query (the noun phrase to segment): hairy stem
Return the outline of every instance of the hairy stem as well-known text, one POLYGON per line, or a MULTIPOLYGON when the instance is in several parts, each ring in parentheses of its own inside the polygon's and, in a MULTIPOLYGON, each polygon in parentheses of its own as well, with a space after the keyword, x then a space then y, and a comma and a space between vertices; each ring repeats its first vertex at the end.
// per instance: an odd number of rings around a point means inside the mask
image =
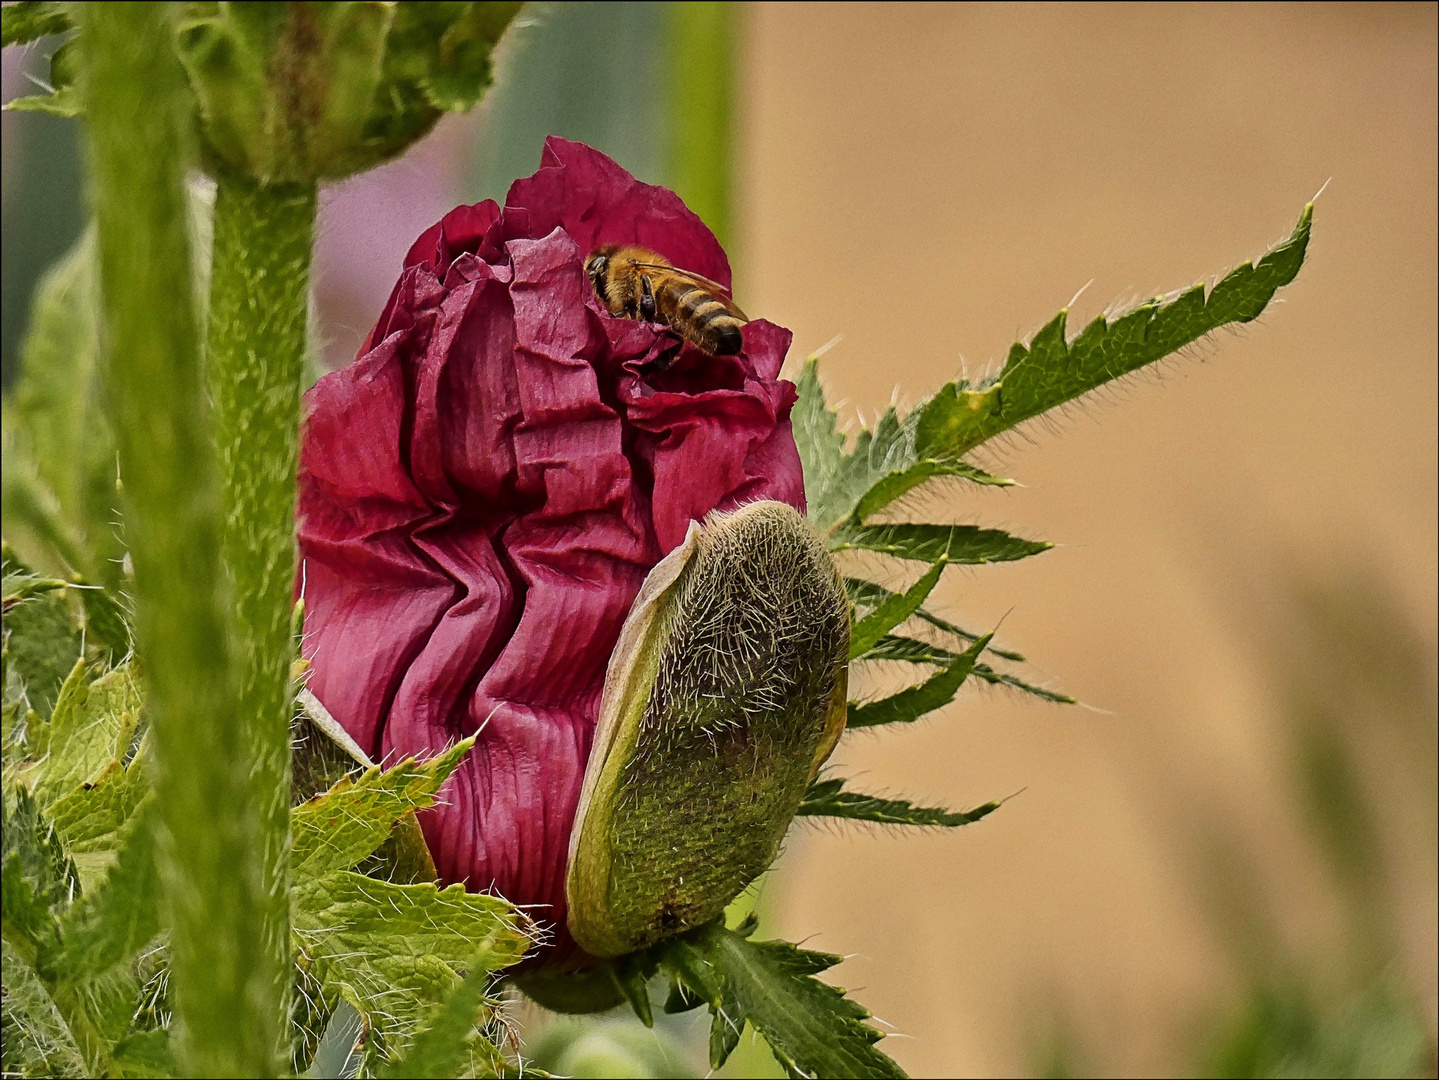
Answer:
POLYGON ((251 750, 234 688, 220 557, 220 508, 201 367, 184 186, 190 126, 188 90, 172 45, 171 5, 140 3, 86 3, 79 6, 95 212, 98 228, 109 406, 123 476, 127 535, 134 566, 138 650, 147 677, 160 817, 160 850, 171 951, 170 975, 180 1062, 185 1074, 200 1076, 275 1076, 282 1016, 272 957, 254 945, 273 936, 258 813, 254 811, 251 750))
POLYGON ((294 522, 301 383, 305 365, 309 278, 316 200, 315 184, 262 184, 229 172, 220 174, 217 189, 210 293, 208 352, 224 514, 221 552, 234 595, 233 639, 236 649, 239 702, 252 745, 255 801, 261 815, 266 896, 270 906, 262 947, 275 974, 286 987, 289 966, 288 869, 292 636, 292 601, 295 578, 294 522))

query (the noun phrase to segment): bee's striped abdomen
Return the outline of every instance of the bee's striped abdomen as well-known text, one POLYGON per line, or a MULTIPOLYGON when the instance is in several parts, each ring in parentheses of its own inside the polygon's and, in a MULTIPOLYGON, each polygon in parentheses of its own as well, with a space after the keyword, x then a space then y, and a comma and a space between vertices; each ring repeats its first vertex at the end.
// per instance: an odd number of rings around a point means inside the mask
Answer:
POLYGON ((688 281, 668 281, 656 298, 660 313, 668 324, 698 348, 712 355, 737 355, 743 347, 741 328, 745 320, 738 316, 732 304, 708 290, 688 281))

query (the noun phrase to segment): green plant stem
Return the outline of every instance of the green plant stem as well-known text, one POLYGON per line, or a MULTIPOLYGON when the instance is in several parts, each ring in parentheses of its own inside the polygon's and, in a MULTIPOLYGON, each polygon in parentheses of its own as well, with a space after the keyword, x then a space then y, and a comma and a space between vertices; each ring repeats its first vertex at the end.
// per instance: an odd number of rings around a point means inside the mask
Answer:
POLYGON ((731 225, 733 50, 736 13, 731 3, 694 0, 670 3, 671 45, 670 129, 672 141, 669 178, 673 188, 714 232, 722 244, 732 244, 731 225))
POLYGON ((134 565, 138 648, 147 678, 161 824, 159 839, 171 952, 170 974, 179 1060, 187 1076, 276 1076, 281 1005, 270 955, 254 946, 267 938, 272 898, 265 894, 262 849, 251 789, 252 757, 234 689, 220 556, 220 508, 202 377, 184 183, 191 119, 185 78, 174 53, 171 5, 140 3, 84 3, 79 8, 106 340, 106 377, 124 490, 127 536, 134 565))
POLYGON ((222 558, 234 595, 232 638, 236 646, 240 708, 252 744, 254 793, 261 820, 266 894, 269 904, 263 948, 284 992, 289 986, 288 862, 293 639, 292 614, 296 564, 294 523, 301 386, 305 367, 309 280, 316 202, 315 184, 261 184, 228 171, 218 174, 210 284, 208 358, 224 514, 222 558))

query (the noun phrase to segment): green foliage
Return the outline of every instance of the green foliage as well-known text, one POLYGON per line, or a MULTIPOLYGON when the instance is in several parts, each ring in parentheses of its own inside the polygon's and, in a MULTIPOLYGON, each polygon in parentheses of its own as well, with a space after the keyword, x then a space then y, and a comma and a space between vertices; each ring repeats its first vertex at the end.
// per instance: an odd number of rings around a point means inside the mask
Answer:
POLYGON ((124 849, 122 859, 96 894, 82 896, 76 872, 55 829, 23 785, 4 792, 3 913, 0 919, 5 945, 5 1028, 15 1036, 6 1038, 6 1070, 30 1074, 41 1068, 82 1066, 82 1075, 108 1075, 115 1043, 128 1027, 133 981, 126 972, 112 972, 119 953, 128 950, 136 937, 148 939, 159 926, 154 910, 153 868, 149 868, 148 833, 124 849))
POLYGON ((923 682, 885 698, 866 704, 850 703, 846 728, 859 728, 892 723, 909 723, 949 703, 974 669, 978 656, 989 643, 991 635, 984 635, 961 654, 952 658, 943 669, 923 682))
POLYGON ((840 522, 860 523, 915 486, 937 476, 960 475, 983 482, 996 480, 969 472, 960 457, 996 435, 1171 354, 1226 324, 1251 321, 1261 313, 1278 289, 1293 280, 1303 262, 1311 227, 1312 206, 1307 206, 1291 236, 1254 264, 1243 263, 1206 293, 1203 284, 1145 303, 1112 319, 1097 317, 1074 340, 1066 339, 1066 312, 1062 312, 1035 334, 1028 345, 1014 344, 999 375, 972 385, 963 379, 948 384, 901 419, 892 406, 871 431, 862 431, 849 453, 819 390, 816 363, 812 359, 799 379, 800 399, 793 412, 813 521, 828 530, 840 522))
POLYGON ((489 1060, 481 1064, 490 1066, 489 1072, 497 1072, 498 1056, 493 1045, 486 1040, 476 1040, 476 1019, 485 1003, 489 969, 478 957, 466 977, 431 1014, 428 1022, 416 1035, 407 1050, 381 1070, 380 1076, 391 1078, 415 1078, 419 1080, 444 1080, 449 1077, 485 1074, 476 1070, 474 1056, 477 1049, 489 1060))
MULTIPOLYGON (((72 39, 59 45, 50 58, 50 82, 52 93, 14 98, 4 106, 6 110, 42 112, 64 117, 74 117, 82 111, 81 99, 75 86, 77 55, 72 39)), ((47 36, 65 34, 73 30, 74 26, 66 3, 27 1, 4 6, 0 21, 4 46, 26 44, 47 36)))
POLYGON ((19 451, 44 487, 44 497, 59 508, 57 527, 68 536, 63 557, 85 552, 84 564, 69 568, 113 587, 118 584, 123 551, 118 534, 118 480, 114 441, 104 409, 98 372, 100 357, 94 230, 87 232, 65 258, 42 277, 34 295, 28 332, 21 348, 21 377, 15 389, 13 421, 19 433, 19 451))
MULTIPOLYGON (((846 578, 845 585, 857 618, 863 613, 868 613, 894 595, 891 591, 873 582, 857 578, 846 578)), ((981 636, 977 633, 964 629, 921 606, 912 613, 922 620, 939 630, 968 642, 973 642, 981 636)), ((992 645, 987 651, 997 657, 1016 662, 1024 662, 1025 656, 1017 652, 998 648, 992 645)))
POLYGON ((112 867, 99 892, 85 894, 68 908, 60 932, 66 948, 55 969, 61 978, 79 979, 96 977, 132 960, 160 931, 158 870, 154 850, 153 798, 142 803, 127 823, 112 867))
POLYGON ((1425 1021, 1406 994, 1383 982, 1359 992, 1335 1009, 1323 1009, 1303 985, 1285 984, 1255 987, 1225 1022, 1198 1075, 1219 1078, 1268 1077, 1422 1077, 1432 1072, 1433 1048, 1425 1021))
POLYGON ((82 636, 73 610, 62 592, 47 589, 7 605, 4 616, 6 639, 6 701, 19 700, 43 719, 50 715, 65 679, 81 656, 82 636))
POLYGON ((0 43, 5 46, 25 44, 44 36, 64 33, 74 28, 65 3, 34 0, 22 0, 22 2, 6 5, 0 12, 0 43))
POLYGON ((111 763, 125 756, 137 725, 141 706, 139 691, 128 664, 108 672, 93 682, 89 681, 84 661, 78 661, 61 690, 51 718, 33 733, 34 745, 46 760, 33 788, 38 802, 47 810, 56 799, 82 785, 95 782, 111 763))
MULTIPOLYGON (((43 277, 36 290, 20 358, 21 368, 14 392, 4 402, 3 506, 8 540, 17 543, 32 562, 76 585, 86 643, 106 649, 116 660, 131 650, 126 614, 129 604, 116 446, 103 400, 98 323, 98 284, 94 230, 90 231, 43 277)), ((191 218, 204 208, 198 197, 191 199, 191 218)))
POLYGON ((920 610, 920 606, 938 582, 948 559, 942 557, 905 593, 887 593, 878 598, 868 614, 854 622, 851 632, 850 659, 862 657, 893 629, 920 610))
POLYGON ((324 793, 296 808, 291 819, 292 841, 291 871, 297 879, 312 878, 333 870, 351 867, 379 849, 403 815, 433 805, 436 793, 474 743, 474 737, 459 742, 441 754, 422 763, 411 757, 382 772, 379 767, 372 767, 356 778, 343 777, 324 793))
MULTIPOLYGON (((884 699, 850 706, 848 728, 912 721, 949 703, 968 676, 1061 703, 1074 700, 979 661, 991 638, 966 631, 922 607, 947 564, 1021 560, 1051 546, 976 526, 926 524, 903 520, 871 522, 873 515, 893 509, 897 500, 934 479, 955 478, 992 486, 1009 485, 963 460, 963 454, 1004 431, 1175 352, 1221 326, 1255 319, 1279 288, 1294 279, 1304 258, 1313 208, 1306 207, 1292 235, 1254 264, 1243 263, 1207 292, 1202 285, 1146 303, 1111 320, 1100 316, 1073 340, 1066 339, 1064 311, 1033 336, 1028 345, 1016 344, 999 374, 973 385, 964 380, 953 381, 902 417, 893 406, 849 445, 819 385, 817 361, 812 358, 801 372, 792 420, 804 470, 810 518, 836 553, 862 551, 931 564, 931 569, 910 588, 898 593, 856 575, 845 580, 855 614, 851 658, 858 662, 897 661, 941 667, 923 682, 884 699), (965 644, 963 650, 893 632, 912 617, 965 644)), ((1022 661, 1020 653, 990 649, 999 660, 1022 661)))
POLYGON ((928 449, 959 455, 1013 426, 1173 353, 1224 325, 1252 321, 1266 308, 1276 290, 1294 280, 1304 260, 1312 222, 1312 205, 1306 206, 1291 236, 1264 255, 1257 264, 1243 263, 1206 292, 1202 283, 1173 295, 1157 298, 1112 319, 1098 316, 1074 339, 1066 339, 1066 312, 1062 312, 1034 335, 1028 346, 1014 345, 999 375, 972 390, 957 383, 948 384, 931 402, 919 424, 918 441, 928 449))
POLYGON ((933 563, 978 564, 1022 559, 1049 549, 1053 545, 1021 539, 1000 531, 965 525, 936 525, 909 523, 876 525, 852 525, 837 531, 831 537, 832 549, 836 551, 857 550, 873 551, 903 559, 933 563))
POLYGON ((825 406, 814 358, 800 375, 793 421, 803 463, 811 518, 823 530, 860 524, 914 488, 936 477, 955 476, 981 483, 1007 484, 960 460, 962 455, 1003 431, 1169 355, 1226 324, 1251 321, 1263 310, 1277 289, 1293 280, 1302 263, 1310 231, 1312 206, 1305 209, 1292 235, 1253 265, 1244 262, 1206 294, 1202 285, 1143 304, 1111 320, 1100 315, 1074 340, 1065 339, 1066 312, 1062 312, 1035 334, 1028 345, 1015 344, 1000 374, 972 386, 965 379, 950 383, 901 418, 892 406, 871 430, 862 431, 848 452, 834 413, 825 406))
POLYGON ((292 919, 300 966, 318 982, 327 996, 341 997, 360 1013, 391 1050, 409 1043, 429 1005, 441 1000, 460 982, 460 971, 479 969, 489 972, 514 964, 530 944, 521 918, 510 904, 498 898, 466 892, 460 884, 441 889, 433 883, 401 885, 349 871, 337 871, 297 884, 291 889, 292 919))
MULTIPOLYGON (((147 741, 134 750, 137 719, 144 711, 139 687, 129 663, 107 670, 80 661, 63 683, 52 716, 12 733, 16 747, 5 769, 4 867, 5 1023, 7 1072, 55 1075, 181 1075, 168 1040, 168 1012, 169 949, 155 946, 161 928, 159 867, 155 851, 157 798, 150 785, 147 741), (163 1003, 150 1001, 158 985, 163 1003)), ((492 972, 515 963, 530 945, 530 922, 504 901, 432 882, 402 883, 374 875, 395 874, 396 862, 381 857, 414 825, 414 811, 427 807, 472 744, 468 740, 423 763, 408 758, 389 770, 370 768, 342 778, 294 812, 295 884, 289 891, 298 979, 314 993, 316 1007, 297 1033, 301 1058, 323 1044, 319 1033, 343 1001, 359 1020, 372 1072, 407 1051, 417 1030, 423 1039, 403 1065, 434 1076, 457 1060, 468 1075, 493 1075, 505 1066, 499 1052, 476 1026, 492 1014, 493 1003, 483 996, 492 972)), ((53 595, 14 575, 12 594, 53 595)))
POLYGON ((902 420, 893 406, 886 411, 872 430, 861 430, 852 449, 845 451, 846 437, 839 431, 837 415, 827 407, 819 382, 817 359, 811 358, 798 379, 799 398, 791 415, 804 469, 809 516, 818 529, 829 531, 843 522, 858 524, 924 482, 941 477, 955 477, 984 485, 1009 486, 1013 481, 994 477, 954 456, 926 455, 939 449, 920 443, 918 430, 928 403, 920 405, 902 420))
POLYGON ((734 1049, 747 1022, 755 1026, 790 1076, 903 1077, 897 1065, 874 1046, 883 1034, 864 1023, 870 1014, 841 991, 813 977, 840 962, 839 956, 803 950, 784 941, 754 942, 748 939, 753 925, 732 931, 720 921, 655 946, 656 962, 668 972, 676 987, 676 1007, 707 1003, 712 1017, 710 1052, 711 1066, 719 1068, 734 1049))
POLYGON ((939 808, 918 807, 905 800, 890 800, 843 790, 845 780, 830 779, 813 783, 799 809, 798 816, 820 816, 886 824, 955 827, 975 822, 997 809, 1000 803, 990 802, 968 811, 954 812, 939 808))

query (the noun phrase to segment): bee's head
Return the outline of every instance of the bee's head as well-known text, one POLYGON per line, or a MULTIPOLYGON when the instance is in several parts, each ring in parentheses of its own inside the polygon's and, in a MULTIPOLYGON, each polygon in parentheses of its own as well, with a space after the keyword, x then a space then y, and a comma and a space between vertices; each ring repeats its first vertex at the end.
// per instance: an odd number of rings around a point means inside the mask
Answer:
POLYGON ((585 269, 601 302, 608 306, 607 285, 606 280, 611 256, 616 249, 613 245, 600 248, 593 252, 586 262, 585 269))

